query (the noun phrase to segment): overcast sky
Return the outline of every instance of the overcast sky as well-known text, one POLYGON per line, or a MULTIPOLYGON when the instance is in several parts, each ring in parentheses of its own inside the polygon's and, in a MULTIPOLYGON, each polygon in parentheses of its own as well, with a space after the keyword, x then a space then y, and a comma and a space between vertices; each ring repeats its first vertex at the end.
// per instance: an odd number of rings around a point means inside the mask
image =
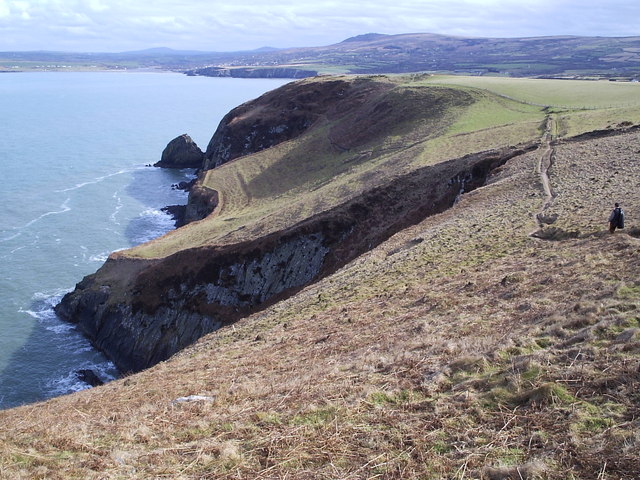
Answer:
POLYGON ((52 50, 94 52, 115 52, 156 47, 213 51, 249 50, 261 47, 322 46, 339 42, 349 37, 370 32, 391 34, 423 32, 467 36, 500 37, 543 36, 561 34, 591 36, 640 36, 640 0, 367 0, 363 1, 303 0, 39 0, 0 0, 0 51, 21 50, 52 50))

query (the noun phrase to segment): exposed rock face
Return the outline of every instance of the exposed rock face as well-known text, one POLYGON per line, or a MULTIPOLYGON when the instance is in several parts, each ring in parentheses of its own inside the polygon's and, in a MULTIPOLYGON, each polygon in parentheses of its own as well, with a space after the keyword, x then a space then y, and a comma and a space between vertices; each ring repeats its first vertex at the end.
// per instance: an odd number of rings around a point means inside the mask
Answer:
POLYGON ((302 233, 298 236, 269 238, 263 245, 235 246, 228 250, 204 249, 179 253, 162 262, 148 263, 111 257, 97 274, 87 277, 55 309, 64 318, 77 322, 80 329, 124 371, 137 371, 163 360, 208 333, 237 318, 239 314, 287 290, 305 285, 319 274, 328 251, 322 233, 302 233), (117 285, 101 284, 107 276, 113 279, 113 271, 135 271, 130 285, 117 285), (133 301, 113 304, 114 290, 127 289, 125 296, 133 301))
MULTIPOLYGON (((330 250, 322 244, 324 239, 322 233, 298 236, 275 245, 273 249, 253 259, 240 263, 235 263, 221 268, 217 278, 210 283, 195 285, 190 293, 196 295, 204 294, 208 304, 216 304, 232 307, 249 307, 260 304, 287 289, 301 286, 311 281, 320 272, 325 256, 330 250)), ((172 295, 178 298, 184 295, 184 291, 171 291, 172 295)))
POLYGON ((360 197, 304 221, 288 229, 251 241, 232 245, 186 249, 163 259, 147 260, 129 258, 113 254, 98 272, 85 278, 55 309, 63 318, 78 323, 79 328, 125 372, 141 370, 167 358, 204 335, 296 290, 334 271, 402 229, 451 206, 462 189, 469 191, 483 184, 491 170, 524 151, 512 148, 494 152, 487 152, 423 168, 367 192, 360 197))
POLYGON ((183 134, 170 141, 162 153, 161 160, 153 165, 157 167, 172 168, 201 168, 204 157, 204 154, 193 140, 187 134, 183 134))
POLYGON ((186 223, 185 221, 186 205, 169 205, 160 209, 173 217, 175 227, 178 228, 186 223))
POLYGON ((189 199, 184 212, 182 220, 185 224, 194 221, 202 219, 211 213, 219 205, 219 196, 218 192, 204 188, 196 184, 191 189, 189 192, 189 199))

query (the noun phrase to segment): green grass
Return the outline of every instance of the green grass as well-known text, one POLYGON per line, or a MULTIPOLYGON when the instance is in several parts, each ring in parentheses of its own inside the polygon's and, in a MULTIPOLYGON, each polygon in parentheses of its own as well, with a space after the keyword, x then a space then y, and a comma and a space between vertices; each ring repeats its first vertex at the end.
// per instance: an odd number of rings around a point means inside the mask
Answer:
POLYGON ((499 77, 484 77, 433 76, 428 82, 436 84, 458 85, 482 89, 520 101, 536 105, 559 107, 569 109, 589 109, 635 107, 640 107, 640 83, 598 81, 534 79, 499 77))
POLYGON ((631 124, 640 125, 640 106, 630 106, 621 108, 608 108, 596 110, 578 111, 568 112, 561 114, 559 119, 561 132, 563 136, 569 137, 596 130, 601 130, 631 124))
POLYGON ((323 426, 332 422, 336 418, 337 412, 336 407, 327 407, 325 408, 316 409, 296 416, 291 420, 291 425, 323 426))
POLYGON ((580 415, 577 421, 572 424, 571 428, 575 433, 587 435, 591 435, 600 433, 606 429, 611 427, 615 424, 611 418, 590 416, 588 415, 580 415))
POLYGON ((616 297, 624 299, 640 299, 640 283, 633 285, 622 285, 616 293, 616 297))
MULTIPOLYGON (((502 104, 497 100, 470 108, 468 114, 455 125, 451 132, 458 130, 462 133, 477 131, 485 125, 508 130, 504 125, 516 125, 515 132, 521 132, 521 128, 531 128, 535 125, 526 123, 528 118, 534 119, 537 112, 539 119, 542 112, 535 109, 547 107, 545 111, 559 111, 559 137, 569 137, 595 130, 599 130, 640 123, 640 83, 578 80, 555 80, 494 77, 435 76, 423 81, 433 84, 452 85, 479 89, 513 100, 502 104), (513 106, 520 101, 520 107, 513 106)), ((494 132, 504 137, 508 132, 494 132)))
POLYGON ((516 124, 520 125, 525 124, 533 124, 537 125, 544 120, 544 114, 539 107, 519 103, 491 95, 483 95, 482 100, 472 105, 448 131, 447 135, 453 135, 469 133, 492 128, 506 126, 516 124))
POLYGON ((426 398, 420 392, 408 390, 403 390, 396 393, 391 393, 382 391, 370 394, 368 401, 372 404, 376 406, 390 405, 397 406, 405 405, 419 402, 424 400, 426 398))

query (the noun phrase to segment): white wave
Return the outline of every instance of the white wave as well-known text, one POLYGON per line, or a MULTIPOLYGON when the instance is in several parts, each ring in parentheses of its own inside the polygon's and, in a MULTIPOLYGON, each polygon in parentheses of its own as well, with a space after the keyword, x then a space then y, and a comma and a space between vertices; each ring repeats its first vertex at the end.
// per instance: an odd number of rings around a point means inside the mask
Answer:
POLYGON ((118 378, 117 369, 114 363, 107 360, 96 364, 92 364, 91 369, 104 381, 110 381, 114 380, 118 378))
MULTIPOLYGON (((78 335, 67 335, 64 343, 60 343, 56 345, 57 349, 61 351, 66 352, 71 355, 73 355, 93 350, 89 342, 85 337, 78 335)), ((59 333, 66 333, 63 329, 59 333)), ((67 331, 74 330, 75 332, 75 328, 72 328, 67 331)), ((54 331, 52 328, 50 331, 54 331)))
POLYGON ((71 289, 65 289, 61 288, 46 292, 35 292, 32 297, 33 303, 33 308, 27 309, 23 308, 19 308, 18 312, 26 314, 39 321, 42 326, 47 330, 59 334, 64 334, 75 329, 74 325, 69 323, 63 322, 58 318, 54 310, 54 306, 58 304, 62 298, 71 289))
POLYGON ((123 207, 123 203, 118 191, 114 192, 113 197, 116 201, 116 206, 114 211, 110 216, 111 221, 116 224, 120 226, 120 222, 118 222, 116 218, 118 214, 123 207))
POLYGON ((44 329, 58 335, 63 335, 76 330, 76 328, 73 324, 60 321, 52 310, 39 310, 19 309, 19 312, 26 314, 37 320, 42 325, 44 329))
POLYGON ((74 325, 67 323, 60 322, 58 323, 45 326, 45 329, 59 335, 65 334, 65 333, 76 330, 74 325))
POLYGON ((60 321, 53 310, 53 307, 45 306, 41 309, 37 310, 19 308, 18 312, 26 314, 37 320, 43 326, 45 330, 50 331, 56 334, 61 335, 77 329, 73 324, 60 321))
POLYGON ((14 233, 14 234, 7 237, 0 238, 0 242, 6 242, 14 239, 17 238, 22 235, 22 232, 16 232, 18 233, 14 233))
POLYGON ((110 253, 110 251, 94 253, 89 253, 89 248, 83 245, 79 246, 82 251, 82 262, 97 262, 104 263, 107 259, 110 253))
POLYGON ((68 205, 69 201, 70 203, 71 198, 67 198, 60 207, 61 210, 50 211, 43 214, 30 221, 22 227, 17 228, 24 229, 30 227, 30 226, 48 216, 62 214, 71 210, 71 209, 68 205))
POLYGON ((29 247, 33 247, 33 246, 37 245, 40 237, 36 234, 33 241, 29 243, 21 245, 10 250, 8 254, 1 257, 0 258, 4 259, 9 257, 17 252, 29 247))
POLYGON ((64 295, 73 289, 67 288, 58 288, 50 291, 42 292, 35 292, 32 297, 33 300, 38 301, 42 301, 46 303, 52 307, 59 302, 64 295))
POLYGON ((109 361, 98 363, 83 363, 78 365, 74 370, 66 372, 46 382, 46 387, 50 396, 56 396, 63 395, 91 388, 91 386, 80 379, 77 372, 80 370, 92 370, 104 383, 117 379, 115 374, 116 370, 115 365, 109 361))
POLYGON ((21 308, 17 311, 20 313, 24 313, 32 317, 32 318, 39 319, 40 317, 39 312, 38 312, 31 310, 26 310, 21 308))
POLYGON ((144 242, 158 237, 174 229, 174 221, 171 215, 161 210, 154 208, 148 208, 140 213, 137 219, 139 223, 139 233, 136 238, 137 241, 144 242))
POLYGON ((160 217, 168 215, 164 212, 158 209, 150 207, 146 209, 138 215, 141 217, 149 216, 154 217, 160 217))
POLYGON ((13 249, 10 251, 10 255, 12 255, 17 252, 25 248, 27 248, 27 245, 24 245, 17 247, 13 249))
POLYGON ((57 193, 61 193, 77 190, 84 187, 88 185, 92 185, 100 183, 109 178, 136 170, 137 168, 129 168, 125 169, 122 169, 116 172, 98 177, 94 179, 84 182, 75 185, 75 186, 64 189, 54 191, 57 193))
POLYGON ((90 352, 94 350, 92 346, 88 343, 86 343, 86 344, 75 349, 73 351, 74 354, 78 354, 88 352, 90 352))
POLYGON ((54 396, 59 396, 91 388, 91 386, 79 379, 75 370, 58 377, 51 379, 45 383, 49 395, 54 396))
POLYGON ((105 252, 97 254, 96 254, 89 256, 89 261, 94 262, 98 262, 103 263, 107 260, 110 253, 111 252, 105 252))

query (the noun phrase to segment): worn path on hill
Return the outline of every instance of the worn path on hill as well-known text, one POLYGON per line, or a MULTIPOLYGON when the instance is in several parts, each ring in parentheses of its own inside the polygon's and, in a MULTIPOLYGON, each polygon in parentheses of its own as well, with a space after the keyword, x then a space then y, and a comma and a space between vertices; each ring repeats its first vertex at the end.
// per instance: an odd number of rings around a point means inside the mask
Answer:
MULTIPOLYGON (((553 164, 553 158, 555 151, 553 146, 554 134, 556 127, 556 121, 553 115, 548 115, 546 119, 546 128, 542 138, 542 144, 540 148, 541 152, 538 163, 536 166, 536 172, 540 178, 545 196, 545 201, 540 211, 535 214, 535 218, 539 228, 543 227, 545 222, 542 220, 544 213, 554 200, 555 195, 551 187, 549 175, 549 170, 553 164)), ((532 237, 538 230, 530 233, 532 237)))

